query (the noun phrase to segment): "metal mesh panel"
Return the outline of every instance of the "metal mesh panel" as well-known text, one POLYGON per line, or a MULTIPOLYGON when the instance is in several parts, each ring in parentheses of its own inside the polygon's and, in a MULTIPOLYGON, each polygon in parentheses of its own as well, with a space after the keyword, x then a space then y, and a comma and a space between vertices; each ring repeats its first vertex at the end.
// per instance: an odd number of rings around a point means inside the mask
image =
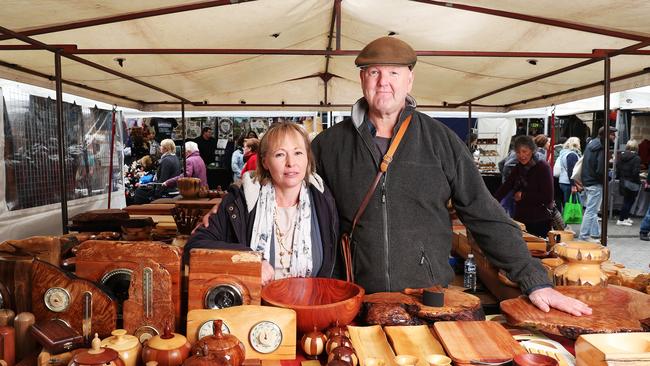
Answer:
MULTIPOLYGON (((56 113, 56 101, 52 99, 31 95, 17 89, 3 88, 5 147, 4 153, 6 181, 5 194, 8 210, 17 210, 61 202, 60 192, 58 143, 56 113)), ((93 108, 84 108, 75 104, 63 103, 63 110, 65 129, 65 155, 67 196, 68 200, 100 194, 108 192, 108 180, 112 111, 93 108)), ((113 192, 122 184, 122 144, 121 115, 117 113, 116 146, 114 157, 114 176, 113 192)))

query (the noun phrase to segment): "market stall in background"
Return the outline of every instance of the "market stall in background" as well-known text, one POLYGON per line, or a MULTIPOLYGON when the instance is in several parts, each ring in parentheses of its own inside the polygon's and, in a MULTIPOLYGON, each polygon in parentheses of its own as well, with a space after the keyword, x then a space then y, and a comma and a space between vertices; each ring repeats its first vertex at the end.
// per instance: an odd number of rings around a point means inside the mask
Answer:
MULTIPOLYGON (((385 35, 405 40, 415 47, 418 58, 413 95, 420 109, 446 125, 465 143, 488 189, 493 194, 504 179, 498 164, 512 154, 511 145, 515 136, 547 135, 551 147, 567 137, 578 137, 583 148, 601 127, 616 127, 616 141, 604 146, 603 170, 614 173, 625 144, 636 139, 644 168, 650 164, 650 99, 641 87, 649 85, 650 29, 646 20, 650 4, 642 1, 577 3, 494 1, 329 0, 163 2, 159 4, 121 0, 109 3, 87 1, 7 3, 0 15, 0 141, 4 152, 0 168, 0 363, 12 365, 157 365, 301 366, 560 365, 649 364, 650 280, 645 253, 634 253, 644 268, 630 268, 613 256, 615 236, 608 237, 608 216, 620 207, 617 178, 606 173, 603 181, 602 236, 591 242, 577 240, 575 227, 555 228, 546 238, 530 234, 525 225, 516 221, 530 256, 538 258, 558 292, 591 305, 594 314, 577 317, 555 310, 541 312, 481 247, 481 235, 466 228, 452 201, 448 205, 451 239, 448 263, 455 276, 450 285, 370 293, 357 283, 330 278, 290 277, 262 285, 263 253, 225 249, 182 250, 204 215, 219 210, 229 220, 237 220, 243 207, 221 205, 238 178, 231 161, 235 150, 253 149, 270 126, 283 121, 301 125, 310 138, 344 119, 361 93, 353 58, 369 41, 385 35), (152 182, 165 156, 176 158, 178 175, 152 182), (206 184, 186 173, 198 155, 205 163, 206 184)), ((650 201, 646 190, 639 190, 632 212, 643 216, 650 201)), ((423 250, 417 271, 431 265, 423 250)), ((546 157, 552 163, 555 149, 548 149, 546 157)), ((336 252, 347 259, 354 253, 336 252)))

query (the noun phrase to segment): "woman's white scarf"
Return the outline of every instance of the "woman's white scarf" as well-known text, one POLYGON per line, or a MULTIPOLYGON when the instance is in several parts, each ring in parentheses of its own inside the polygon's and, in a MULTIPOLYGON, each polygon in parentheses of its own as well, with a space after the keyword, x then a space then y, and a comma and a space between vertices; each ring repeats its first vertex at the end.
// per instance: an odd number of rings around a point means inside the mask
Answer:
MULTIPOLYGON (((293 242, 293 250, 289 272, 292 277, 311 277, 313 264, 312 255, 311 230, 311 203, 307 186, 303 181, 299 196, 293 242)), ((271 182, 260 187, 259 197, 256 204, 256 211, 250 244, 251 249, 262 252, 264 259, 272 263, 271 257, 271 247, 276 244, 272 241, 274 229, 274 210, 276 210, 275 190, 271 182)))

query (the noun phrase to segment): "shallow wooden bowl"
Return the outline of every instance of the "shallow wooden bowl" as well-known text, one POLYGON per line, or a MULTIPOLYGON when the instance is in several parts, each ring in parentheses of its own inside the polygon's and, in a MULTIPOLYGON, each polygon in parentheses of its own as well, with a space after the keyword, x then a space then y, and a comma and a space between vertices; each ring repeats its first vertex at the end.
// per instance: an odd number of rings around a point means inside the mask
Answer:
POLYGON ((307 333, 316 329, 322 331, 338 321, 339 325, 347 325, 352 321, 359 311, 365 291, 362 287, 352 283, 334 279, 324 278, 285 278, 270 283, 262 289, 261 296, 264 303, 279 307, 289 308, 295 310, 297 315, 297 327, 300 332, 307 333))

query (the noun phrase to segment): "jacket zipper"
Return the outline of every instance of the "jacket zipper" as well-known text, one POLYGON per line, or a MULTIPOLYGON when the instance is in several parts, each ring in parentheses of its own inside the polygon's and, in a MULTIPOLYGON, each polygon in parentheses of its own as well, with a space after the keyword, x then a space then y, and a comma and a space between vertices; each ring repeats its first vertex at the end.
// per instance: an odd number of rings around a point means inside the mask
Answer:
POLYGON ((385 173, 383 177, 381 191, 381 199, 383 219, 384 239, 384 243, 386 274, 386 291, 391 291, 390 271, 389 250, 389 242, 388 221, 388 217, 386 201, 386 191, 385 187, 387 178, 387 173, 385 173))
POLYGON ((421 255, 421 257, 419 263, 420 266, 424 265, 426 260, 427 269, 429 274, 429 275, 431 282, 432 280, 432 285, 436 285, 435 278, 433 271, 431 267, 431 262, 430 262, 428 257, 426 254, 424 247, 420 247, 421 255))

